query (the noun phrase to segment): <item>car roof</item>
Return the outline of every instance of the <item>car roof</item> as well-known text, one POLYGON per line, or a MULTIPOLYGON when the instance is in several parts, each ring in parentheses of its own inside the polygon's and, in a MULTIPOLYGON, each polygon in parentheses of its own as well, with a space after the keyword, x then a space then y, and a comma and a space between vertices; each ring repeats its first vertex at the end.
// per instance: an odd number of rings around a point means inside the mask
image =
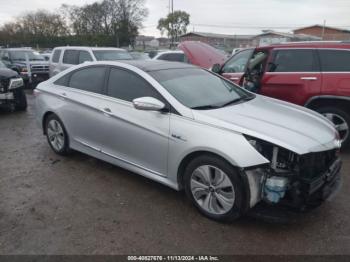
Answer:
POLYGON ((350 43, 348 42, 334 41, 309 41, 305 42, 290 42, 275 44, 264 46, 257 47, 257 49, 264 49, 283 48, 333 48, 346 49, 350 49, 350 43))
POLYGON ((60 47, 55 47, 54 50, 60 49, 64 50, 68 49, 81 50, 112 50, 127 51, 121 48, 109 47, 97 47, 81 46, 62 46, 60 47))
MULTIPOLYGON (((157 71, 161 70, 174 69, 196 68, 199 68, 197 67, 189 64, 178 62, 171 62, 160 60, 120 60, 122 61, 117 61, 119 62, 134 66, 146 72, 157 71)), ((113 61, 107 64, 109 64, 113 65, 113 61)))

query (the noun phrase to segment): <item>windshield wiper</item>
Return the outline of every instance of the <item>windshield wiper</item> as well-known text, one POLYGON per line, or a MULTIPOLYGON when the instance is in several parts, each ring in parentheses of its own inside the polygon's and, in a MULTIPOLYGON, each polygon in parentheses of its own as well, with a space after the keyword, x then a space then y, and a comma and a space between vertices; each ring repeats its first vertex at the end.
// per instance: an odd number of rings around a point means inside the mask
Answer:
POLYGON ((212 105, 205 105, 201 106, 191 107, 191 109, 198 110, 214 109, 220 108, 218 106, 212 105))
POLYGON ((246 96, 235 99, 232 100, 220 106, 221 107, 223 107, 231 105, 237 103, 241 101, 248 101, 253 99, 254 98, 256 97, 253 95, 249 96, 246 96))
POLYGON ((225 107, 236 103, 241 101, 243 98, 236 98, 238 99, 234 99, 228 102, 221 105, 220 107, 225 107))

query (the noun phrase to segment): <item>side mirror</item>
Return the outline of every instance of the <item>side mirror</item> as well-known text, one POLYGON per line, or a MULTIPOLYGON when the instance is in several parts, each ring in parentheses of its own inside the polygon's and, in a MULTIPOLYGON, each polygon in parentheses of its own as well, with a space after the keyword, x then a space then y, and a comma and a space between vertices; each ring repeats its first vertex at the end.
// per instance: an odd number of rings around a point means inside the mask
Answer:
POLYGON ((212 72, 219 74, 221 71, 221 65, 219 64, 214 64, 211 69, 212 72))
POLYGON ((137 98, 133 100, 133 105, 136 109, 140 110, 153 111, 160 111, 164 109, 165 108, 165 104, 157 99, 152 97, 140 97, 142 98, 137 98))

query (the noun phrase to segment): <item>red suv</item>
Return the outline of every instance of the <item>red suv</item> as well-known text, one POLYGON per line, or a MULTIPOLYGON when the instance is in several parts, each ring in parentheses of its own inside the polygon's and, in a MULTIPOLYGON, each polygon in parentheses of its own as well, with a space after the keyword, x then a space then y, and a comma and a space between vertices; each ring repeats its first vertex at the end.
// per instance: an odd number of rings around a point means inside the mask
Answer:
POLYGON ((343 147, 350 146, 349 126, 350 128, 350 43, 332 42, 309 42, 307 43, 291 43, 267 46, 243 50, 237 53, 221 66, 217 64, 213 66, 212 70, 230 80, 254 92, 307 107, 316 111, 322 114, 334 123, 341 137, 343 147))

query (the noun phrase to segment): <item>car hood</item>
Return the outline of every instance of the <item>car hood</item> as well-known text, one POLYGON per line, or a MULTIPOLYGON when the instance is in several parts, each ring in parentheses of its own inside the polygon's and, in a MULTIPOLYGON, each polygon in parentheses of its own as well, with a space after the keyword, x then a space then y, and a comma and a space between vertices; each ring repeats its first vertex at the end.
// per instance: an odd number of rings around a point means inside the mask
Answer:
POLYGON ((198 121, 221 128, 227 129, 261 139, 272 143, 292 151, 300 155, 312 152, 323 151, 336 148, 338 145, 337 133, 332 123, 320 115, 308 109, 275 99, 257 95, 255 99, 235 105, 213 110, 193 110, 194 118, 198 121))
POLYGON ((224 53, 223 53, 211 46, 202 42, 196 41, 184 41, 179 44, 178 47, 181 50, 185 53, 191 63, 192 64, 208 69, 212 67, 214 64, 218 64, 222 65, 227 59, 227 58, 224 53))
POLYGON ((17 72, 14 71, 10 69, 4 68, 0 68, 0 79, 5 79, 12 78, 18 75, 17 72))

